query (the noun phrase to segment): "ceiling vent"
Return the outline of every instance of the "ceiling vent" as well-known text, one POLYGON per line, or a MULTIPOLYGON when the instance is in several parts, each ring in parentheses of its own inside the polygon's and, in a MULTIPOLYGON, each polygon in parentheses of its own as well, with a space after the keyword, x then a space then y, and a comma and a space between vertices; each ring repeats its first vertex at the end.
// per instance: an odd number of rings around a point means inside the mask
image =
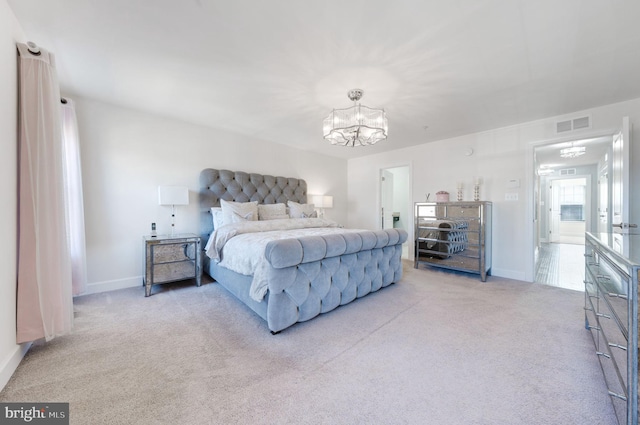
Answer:
POLYGON ((585 116, 562 121, 556 122, 556 134, 569 132, 577 130, 586 129, 591 128, 591 123, 590 116, 585 116))
POLYGON ((574 168, 570 168, 572 169, 562 169, 560 170, 560 174, 561 176, 572 175, 576 175, 576 169, 574 168))

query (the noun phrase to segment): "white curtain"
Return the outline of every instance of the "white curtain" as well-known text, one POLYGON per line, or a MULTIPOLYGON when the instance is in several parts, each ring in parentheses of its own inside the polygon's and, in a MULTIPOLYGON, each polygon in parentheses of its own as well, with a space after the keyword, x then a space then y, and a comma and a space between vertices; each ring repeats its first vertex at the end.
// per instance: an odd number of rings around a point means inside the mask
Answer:
POLYGON ((87 276, 86 265, 86 251, 84 217, 82 175, 78 131, 75 107, 75 103, 70 98, 63 98, 62 103, 62 141, 64 149, 66 178, 66 194, 69 222, 69 242, 72 270, 72 292, 74 296, 83 293, 86 289, 87 276))
POLYGON ((65 190, 64 151, 62 143, 61 110, 60 93, 53 55, 43 49, 37 55, 30 52, 26 45, 18 43, 19 61, 19 195, 17 317, 17 342, 21 343, 44 338, 48 340, 71 331, 73 320, 72 277, 65 190))

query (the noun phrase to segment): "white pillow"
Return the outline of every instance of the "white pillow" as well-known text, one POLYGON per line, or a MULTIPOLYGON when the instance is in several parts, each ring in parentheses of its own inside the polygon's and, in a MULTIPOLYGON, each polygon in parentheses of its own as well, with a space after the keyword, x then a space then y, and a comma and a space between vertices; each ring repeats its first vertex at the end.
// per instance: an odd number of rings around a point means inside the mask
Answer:
POLYGON ((261 218, 261 220, 267 220, 284 219, 290 219, 290 216, 287 214, 275 214, 265 218, 261 218))
POLYGON ((248 220, 258 220, 258 214, 257 201, 249 202, 234 202, 230 201, 220 200, 223 216, 223 221, 224 225, 234 223, 233 218, 233 213, 237 213, 240 217, 247 217, 248 220), (250 212, 251 216, 247 216, 250 212))
POLYGON ((289 214, 291 218, 302 218, 311 217, 311 216, 315 210, 314 204, 301 204, 292 201, 288 201, 288 205, 290 210, 289 214))
POLYGON ((258 220, 267 220, 274 219, 271 217, 278 215, 286 215, 286 205, 282 203, 277 203, 275 204, 262 204, 258 205, 258 220))
POLYGON ((222 208, 220 207, 212 207, 211 210, 212 217, 214 230, 224 225, 224 221, 223 217, 222 208))

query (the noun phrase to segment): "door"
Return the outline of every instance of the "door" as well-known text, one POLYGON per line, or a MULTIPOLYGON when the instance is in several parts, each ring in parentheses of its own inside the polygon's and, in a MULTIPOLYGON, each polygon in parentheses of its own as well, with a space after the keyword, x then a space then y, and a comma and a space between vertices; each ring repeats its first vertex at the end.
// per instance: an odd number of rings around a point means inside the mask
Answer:
POLYGON ((393 203, 394 193, 393 174, 384 168, 381 172, 381 207, 382 229, 389 229, 393 228, 393 203))
POLYGON ((623 233, 628 233, 629 227, 637 227, 637 224, 629 224, 629 191, 630 137, 629 118, 624 116, 622 126, 618 133, 614 135, 613 141, 612 162, 612 232, 623 233))

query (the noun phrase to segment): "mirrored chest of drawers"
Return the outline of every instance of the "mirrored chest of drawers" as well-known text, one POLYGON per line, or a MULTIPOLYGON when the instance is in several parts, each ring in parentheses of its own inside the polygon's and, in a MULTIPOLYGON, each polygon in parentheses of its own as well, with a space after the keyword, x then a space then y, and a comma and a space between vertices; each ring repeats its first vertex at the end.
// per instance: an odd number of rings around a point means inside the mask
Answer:
POLYGON ((490 275, 492 260, 491 238, 492 234, 492 203, 487 201, 477 201, 475 202, 453 202, 415 203, 415 258, 414 267, 419 268, 420 264, 479 274, 483 282, 490 275))
POLYGON ((586 232, 585 243, 585 327, 591 334, 595 347, 595 351, 602 369, 608 393, 613 405, 619 424, 634 425, 638 424, 638 285, 640 265, 640 235, 605 233, 592 234, 586 232))
POLYGON ((202 268, 201 263, 201 240, 196 234, 179 234, 172 236, 159 236, 155 237, 149 236, 144 236, 145 254, 145 271, 144 276, 145 296, 151 296, 152 285, 188 279, 195 279, 197 287, 201 285, 202 268))

